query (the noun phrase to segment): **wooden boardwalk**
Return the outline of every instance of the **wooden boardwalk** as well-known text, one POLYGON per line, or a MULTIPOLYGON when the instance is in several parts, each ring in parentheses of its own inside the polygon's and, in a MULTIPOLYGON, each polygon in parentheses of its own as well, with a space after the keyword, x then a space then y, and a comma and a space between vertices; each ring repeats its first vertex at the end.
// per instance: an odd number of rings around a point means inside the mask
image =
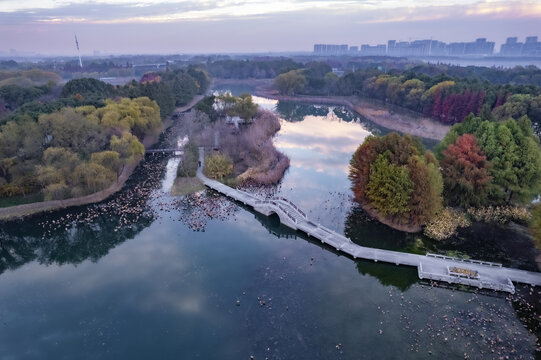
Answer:
MULTIPOLYGON (((267 217, 275 213, 283 224, 295 230, 299 230, 344 253, 356 258, 371 260, 376 262, 380 261, 398 265, 415 266, 418 270, 418 274, 421 279, 428 279, 514 293, 515 289, 513 282, 522 283, 534 286, 541 286, 541 273, 503 267, 501 264, 482 261, 461 259, 432 254, 420 255, 380 249, 360 246, 344 236, 309 219, 304 212, 291 202, 284 198, 263 199, 238 189, 234 189, 219 182, 208 178, 203 174, 201 165, 197 172, 197 176, 208 187, 250 207, 267 217), (453 268, 465 269, 477 274, 475 277, 452 273, 453 268)), ((200 147, 200 162, 204 164, 204 149, 200 147)))

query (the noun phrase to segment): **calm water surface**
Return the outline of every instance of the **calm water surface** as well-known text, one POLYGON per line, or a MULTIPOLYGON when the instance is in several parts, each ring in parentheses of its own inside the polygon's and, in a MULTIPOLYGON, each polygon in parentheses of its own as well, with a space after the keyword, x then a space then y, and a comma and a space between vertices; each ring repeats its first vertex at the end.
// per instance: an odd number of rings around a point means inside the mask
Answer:
MULTIPOLYGON (((264 218, 210 191, 187 198, 168 196, 178 158, 148 158, 122 192, 102 204, 78 208, 0 225, 0 359, 199 359, 294 359, 497 358, 501 356, 534 358, 536 339, 519 319, 511 299, 502 294, 469 292, 435 287, 418 281, 415 269, 349 259, 280 225, 277 217, 264 218), (205 223, 204 231, 191 231, 193 221, 205 223)), ((361 242, 383 247, 405 246, 415 241, 408 235, 387 229, 364 218, 350 201, 347 165, 352 152, 371 131, 381 131, 342 109, 316 106, 301 109, 281 104, 282 129, 275 139, 276 145, 291 158, 291 166, 281 184, 272 192, 288 197, 318 221, 361 242)), ((270 109, 277 105, 271 101, 258 99, 270 109)))

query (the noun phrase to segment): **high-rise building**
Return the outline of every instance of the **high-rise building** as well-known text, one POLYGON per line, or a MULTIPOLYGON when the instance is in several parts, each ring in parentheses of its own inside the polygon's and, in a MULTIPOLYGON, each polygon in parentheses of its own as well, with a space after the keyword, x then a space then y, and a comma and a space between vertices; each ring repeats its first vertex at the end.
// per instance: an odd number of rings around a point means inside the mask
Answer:
POLYGON ((538 37, 536 36, 528 36, 530 37, 526 37, 526 41, 522 47, 521 55, 524 56, 541 56, 541 42, 538 41, 538 37))
POLYGON ((324 55, 336 55, 347 54, 350 47, 346 44, 337 45, 333 44, 315 44, 314 47, 314 53, 324 55))
POLYGON ((506 39, 506 43, 501 45, 500 51, 500 55, 507 56, 520 56, 522 52, 522 49, 523 43, 518 42, 518 38, 516 37, 509 37, 506 39))
POLYGON ((368 45, 364 43, 361 47, 360 54, 366 56, 382 56, 386 55, 387 49, 386 45, 385 44, 381 44, 373 46, 368 45))

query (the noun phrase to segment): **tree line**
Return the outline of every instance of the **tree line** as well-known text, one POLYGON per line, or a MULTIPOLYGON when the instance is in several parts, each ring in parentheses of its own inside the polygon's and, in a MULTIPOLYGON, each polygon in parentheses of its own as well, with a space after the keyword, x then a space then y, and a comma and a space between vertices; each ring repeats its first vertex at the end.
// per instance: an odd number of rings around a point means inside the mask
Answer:
POLYGON ((106 98, 125 97, 131 98, 146 97, 157 102, 160 108, 160 115, 163 120, 172 113, 176 106, 182 106, 192 100, 195 95, 204 93, 210 84, 210 77, 206 71, 196 66, 192 66, 187 69, 156 73, 151 73, 144 75, 140 82, 133 81, 121 86, 114 86, 93 78, 86 78, 70 80, 63 87, 57 98, 47 101, 34 101, 35 97, 30 97, 10 111, 5 111, 3 118, 1 112, 2 97, 0 97, 0 124, 30 118, 36 122, 40 114, 57 111, 67 106, 73 107, 91 105, 97 107, 104 107, 106 98))
POLYGON ((205 65, 206 70, 214 77, 231 79, 230 78, 238 79, 255 78, 259 79, 266 78, 274 78, 279 75, 288 71, 301 68, 302 64, 295 62, 291 59, 287 58, 271 59, 256 59, 258 58, 250 60, 233 60, 229 59, 210 62, 205 65))
POLYGON ((37 70, 29 70, 27 71, 12 71, 0 72, 0 118, 15 110, 19 107, 28 102, 33 101, 51 93, 61 79, 58 75, 54 73, 37 70))
POLYGON ((541 123, 541 89, 533 85, 502 85, 489 82, 451 76, 444 74, 428 75, 411 71, 395 71, 384 73, 377 69, 365 69, 349 72, 340 77, 334 74, 328 64, 319 62, 307 63, 304 68, 290 71, 275 78, 275 86, 282 94, 291 95, 299 94, 314 95, 340 95, 344 96, 357 95, 380 100, 386 103, 397 105, 423 114, 446 124, 461 123, 470 113, 488 120, 500 120, 512 117, 517 119, 527 114, 534 123, 541 123))

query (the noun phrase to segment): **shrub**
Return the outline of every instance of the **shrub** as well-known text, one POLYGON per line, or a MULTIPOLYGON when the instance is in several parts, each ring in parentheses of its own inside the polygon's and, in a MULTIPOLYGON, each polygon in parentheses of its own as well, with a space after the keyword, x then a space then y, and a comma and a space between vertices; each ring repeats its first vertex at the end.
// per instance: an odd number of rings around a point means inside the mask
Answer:
POLYGON ((64 183, 57 183, 49 185, 44 189, 44 200, 48 201, 49 200, 60 200, 64 199, 69 195, 69 191, 68 186, 64 183))
POLYGON ((219 154, 215 154, 207 157, 205 160, 204 173, 208 176, 215 179, 220 179, 232 173, 233 168, 233 163, 230 157, 226 155, 219 154))
POLYGON ((432 239, 441 240, 447 239, 456 234, 457 227, 467 227, 471 225, 471 223, 465 215, 465 214, 448 207, 441 210, 425 227, 424 234, 432 239))
POLYGON ((523 223, 527 223, 531 218, 531 216, 527 209, 523 207, 509 206, 487 206, 489 207, 475 208, 468 208, 467 211, 468 215, 474 220, 489 223, 495 223, 504 224, 510 221, 515 221, 523 223))

